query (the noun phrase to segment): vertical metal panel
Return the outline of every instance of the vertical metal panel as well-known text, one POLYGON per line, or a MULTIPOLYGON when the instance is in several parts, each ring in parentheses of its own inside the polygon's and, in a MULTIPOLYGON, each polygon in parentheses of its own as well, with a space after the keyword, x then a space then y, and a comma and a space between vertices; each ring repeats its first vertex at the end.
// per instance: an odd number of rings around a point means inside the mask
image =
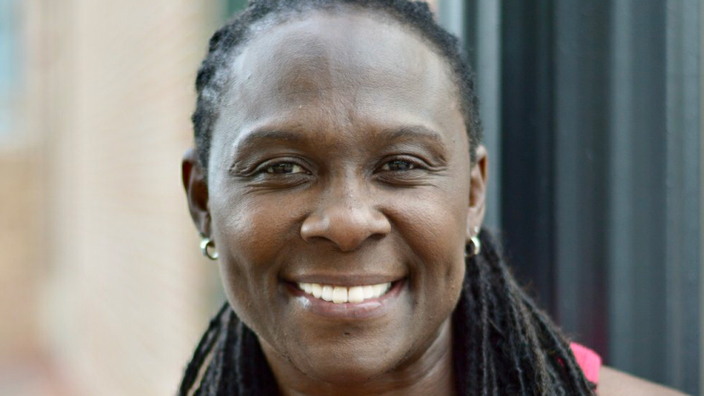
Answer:
POLYGON ((701 101, 699 95, 700 68, 699 15, 700 4, 695 0, 668 0, 666 4, 665 14, 667 19, 666 40, 667 48, 666 55, 666 118, 667 134, 666 193, 667 222, 665 227, 666 243, 665 267, 666 291, 666 376, 667 382, 691 393, 699 389, 699 355, 701 351, 701 329, 691 324, 700 322, 701 308, 696 297, 700 294, 700 257, 699 244, 701 236, 699 214, 700 170, 700 121, 701 101))
MULTIPOLYGON (((700 233, 699 237, 700 243, 700 260, 699 267, 700 271, 699 284, 699 311, 700 319, 699 323, 700 339, 698 344, 699 352, 699 365, 700 373, 699 377, 700 387, 700 394, 704 394, 704 181, 700 185, 699 195, 700 207, 699 213, 700 219, 700 233)), ((704 5, 699 4, 699 50, 700 48, 699 67, 700 93, 698 106, 703 111, 699 113, 700 121, 700 156, 699 160, 700 166, 700 182, 701 180, 701 175, 704 175, 704 139, 701 138, 704 133, 704 102, 704 5)))
POLYGON ((619 266, 609 265, 609 291, 619 290, 610 298, 609 343, 611 362, 615 362, 628 371, 632 370, 634 364, 630 352, 636 349, 633 335, 638 327, 631 313, 632 307, 636 305, 633 294, 636 287, 633 277, 636 263, 633 253, 635 249, 635 238, 631 238, 633 220, 635 215, 631 203, 633 197, 631 177, 634 173, 632 142, 636 137, 634 126, 634 109, 630 105, 633 99, 633 81, 629 78, 635 62, 631 44, 634 39, 631 16, 633 12, 633 3, 629 1, 616 1, 614 5, 612 17, 612 30, 611 47, 618 49, 612 51, 612 70, 610 83, 613 88, 611 100, 614 110, 611 116, 611 130, 616 132, 610 135, 610 155, 612 159, 612 166, 610 170, 609 195, 610 202, 609 225, 611 241, 618 241, 613 248, 609 248, 609 263, 623 263, 619 266))
POLYGON ((566 330, 602 353, 607 353, 607 318, 602 308, 607 306, 607 239, 604 232, 607 219, 606 174, 609 165, 608 148, 608 81, 609 53, 608 49, 609 17, 604 1, 574 2, 556 1, 555 6, 555 100, 554 104, 555 128, 555 211, 557 280, 556 284, 557 318, 566 330))
POLYGON ((502 18, 501 45, 502 62, 501 77, 501 153, 502 169, 500 185, 501 193, 501 217, 508 256, 520 282, 526 285, 530 294, 537 297, 539 304, 555 315, 554 246, 553 109, 553 2, 549 0, 526 0, 522 1, 504 0, 501 5, 502 18))
POLYGON ((501 176, 501 122, 500 118, 501 90, 501 32, 500 28, 501 2, 494 0, 476 0, 476 43, 474 47, 476 51, 475 67, 476 71, 478 96, 480 101, 480 112, 484 128, 484 143, 489 153, 490 170, 487 197, 487 209, 485 223, 489 228, 498 228, 501 223, 501 216, 500 212, 501 198, 500 184, 501 176))
POLYGON ((666 356, 664 316, 666 312, 665 299, 665 241, 663 233, 667 216, 665 205, 665 164, 667 156, 665 141, 665 84, 664 80, 666 43, 664 39, 665 23, 663 4, 659 0, 615 1, 611 14, 611 98, 609 138, 610 145, 609 192, 609 224, 604 230, 609 237, 609 333, 610 364, 627 371, 660 382, 665 382, 665 371, 662 366, 666 356))
POLYGON ((610 204, 609 218, 610 336, 611 364, 641 376, 695 393, 699 386, 700 327, 690 325, 700 321, 699 301, 690 297, 699 295, 700 250, 699 117, 699 71, 698 4, 691 2, 630 1, 615 2, 612 10, 611 131, 610 135, 611 153, 609 192, 610 204))
POLYGON ((551 301, 550 310, 567 332, 601 352, 608 364, 695 394, 700 385, 701 327, 693 324, 701 324, 701 194, 700 45, 700 4, 694 0, 634 0, 575 2, 529 0, 517 2, 507 0, 502 3, 502 104, 503 140, 502 213, 509 247, 520 276, 538 286, 538 295, 551 301))
POLYGON ((699 163, 700 174, 699 205, 699 222, 700 226, 699 245, 700 250, 699 263, 700 276, 699 277, 699 313, 700 317, 699 326, 699 340, 698 344, 699 352, 699 370, 700 368, 699 382, 700 394, 704 394, 704 182, 701 182, 701 178, 704 173, 704 140, 701 135, 704 135, 704 33, 704 5, 699 3, 699 18, 698 22, 699 26, 699 79, 700 93, 698 106, 703 111, 699 113, 700 121, 700 142, 699 146, 700 154, 699 163))

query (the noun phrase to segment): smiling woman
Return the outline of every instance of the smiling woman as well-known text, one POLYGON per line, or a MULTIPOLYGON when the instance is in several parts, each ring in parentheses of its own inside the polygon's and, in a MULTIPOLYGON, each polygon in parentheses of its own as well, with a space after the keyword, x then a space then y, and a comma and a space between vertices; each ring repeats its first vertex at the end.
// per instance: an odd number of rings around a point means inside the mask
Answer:
MULTIPOLYGON (((209 328, 185 374, 179 394, 222 395, 498 395, 591 395, 598 378, 599 358, 585 348, 573 347, 518 287, 503 262, 496 242, 482 228, 488 167, 487 151, 480 145, 481 131, 470 69, 458 50, 456 39, 437 26, 426 4, 399 0, 316 0, 282 1, 252 1, 246 10, 214 35, 197 79, 198 103, 193 118, 197 148, 186 153, 183 163, 183 178, 194 223, 204 238, 204 253, 215 258, 214 246, 228 301, 209 328)), ((600 395, 614 394, 601 388, 600 395)))

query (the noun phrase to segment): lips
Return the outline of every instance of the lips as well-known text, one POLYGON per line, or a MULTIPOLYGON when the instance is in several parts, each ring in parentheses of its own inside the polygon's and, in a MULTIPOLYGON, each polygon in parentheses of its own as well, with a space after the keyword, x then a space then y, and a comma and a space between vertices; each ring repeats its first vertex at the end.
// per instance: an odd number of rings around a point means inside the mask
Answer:
POLYGON ((394 304, 398 303, 399 297, 406 289, 405 278, 397 278, 391 282, 389 277, 367 277, 367 279, 376 279, 375 283, 360 280, 354 281, 345 277, 344 283, 337 279, 317 277, 311 278, 318 282, 284 281, 289 294, 297 304, 300 309, 319 316, 341 319, 366 319, 383 316, 392 311, 394 304))

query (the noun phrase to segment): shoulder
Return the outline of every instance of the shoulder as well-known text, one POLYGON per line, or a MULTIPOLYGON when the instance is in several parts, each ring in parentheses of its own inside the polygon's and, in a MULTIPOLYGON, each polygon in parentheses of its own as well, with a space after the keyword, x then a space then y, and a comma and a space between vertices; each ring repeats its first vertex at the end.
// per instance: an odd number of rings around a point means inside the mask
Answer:
POLYGON ((608 367, 602 366, 599 373, 599 384, 596 392, 598 396, 628 396, 632 395, 651 396, 687 396, 678 391, 647 381, 608 367))

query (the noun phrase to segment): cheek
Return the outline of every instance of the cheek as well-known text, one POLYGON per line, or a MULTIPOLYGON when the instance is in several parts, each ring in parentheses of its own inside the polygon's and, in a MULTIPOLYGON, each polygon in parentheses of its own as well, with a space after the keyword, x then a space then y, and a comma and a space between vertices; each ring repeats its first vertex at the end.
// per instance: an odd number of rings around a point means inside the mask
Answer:
POLYGON ((269 328, 278 316, 270 302, 278 297, 278 274, 277 259, 287 256, 286 250, 291 247, 291 238, 295 233, 295 209, 278 201, 274 202, 260 197, 253 199, 246 196, 233 196, 229 199, 211 198, 210 208, 213 220, 213 231, 218 247, 220 269, 224 288, 228 299, 240 318, 256 332, 269 328))
POLYGON ((468 199, 459 194, 453 194, 437 187, 423 191, 415 191, 404 199, 393 200, 401 203, 390 207, 387 213, 396 225, 401 239, 410 251, 411 262, 409 286, 413 292, 414 303, 426 307, 431 310, 443 307, 444 311, 451 310, 458 299, 465 272, 464 254, 466 222, 468 199))
POLYGON ((287 193, 261 191, 221 183, 216 190, 221 192, 216 195, 211 195, 209 205, 213 221, 213 231, 220 245, 227 245, 227 252, 237 262, 259 264, 269 263, 274 256, 281 253, 298 234, 300 221, 306 210, 305 203, 309 201, 308 194, 301 194, 294 191, 287 193))

